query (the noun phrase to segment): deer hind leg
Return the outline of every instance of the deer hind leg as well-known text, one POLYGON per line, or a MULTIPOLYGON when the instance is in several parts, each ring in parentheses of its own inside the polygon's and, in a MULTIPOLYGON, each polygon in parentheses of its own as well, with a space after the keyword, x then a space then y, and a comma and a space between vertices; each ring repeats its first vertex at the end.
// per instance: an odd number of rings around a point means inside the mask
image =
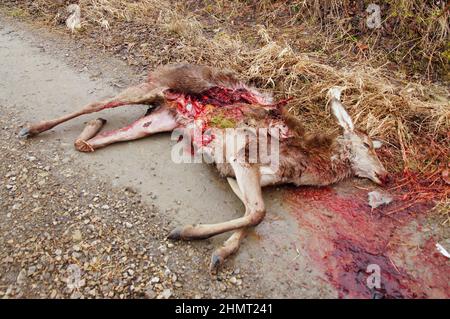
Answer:
POLYGON ((98 119, 89 123, 75 142, 75 147, 78 151, 85 152, 92 152, 96 149, 101 148, 113 143, 138 139, 156 133, 171 131, 178 126, 174 116, 170 110, 164 107, 161 107, 148 115, 141 118, 130 125, 117 130, 109 131, 96 135, 104 123, 101 119, 98 119))
POLYGON ((22 129, 19 133, 19 137, 30 137, 50 129, 62 123, 82 115, 100 111, 108 108, 112 108, 124 105, 137 104, 149 104, 164 99, 164 95, 163 93, 166 88, 156 88, 148 83, 141 83, 140 85, 129 87, 115 97, 92 103, 86 105, 79 110, 64 116, 55 119, 44 121, 30 125, 22 129))
POLYGON ((169 239, 180 239, 187 240, 208 238, 215 235, 234 230, 246 227, 256 226, 262 221, 265 215, 265 208, 260 183, 259 168, 255 165, 244 163, 239 163, 236 158, 232 158, 230 163, 234 171, 239 188, 242 192, 242 196, 245 204, 246 212, 244 216, 230 221, 216 224, 209 224, 189 225, 174 229, 168 236, 169 239))
POLYGON ((99 118, 98 119, 92 120, 88 122, 86 126, 76 140, 74 144, 75 148, 80 151, 92 151, 94 150, 86 141, 90 139, 96 135, 107 121, 105 119, 99 118))

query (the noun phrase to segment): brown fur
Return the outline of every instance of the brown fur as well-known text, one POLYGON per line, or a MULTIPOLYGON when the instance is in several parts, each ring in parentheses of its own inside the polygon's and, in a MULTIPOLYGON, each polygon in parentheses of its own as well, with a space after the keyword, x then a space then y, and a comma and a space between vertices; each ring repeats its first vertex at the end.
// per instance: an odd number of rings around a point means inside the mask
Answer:
POLYGON ((296 136, 300 138, 304 137, 305 133, 305 130, 303 125, 300 120, 295 116, 289 113, 289 112, 285 106, 281 110, 281 116, 284 121, 289 128, 296 136))
POLYGON ((194 94, 199 94, 215 86, 234 87, 242 83, 231 72, 225 71, 221 71, 205 66, 185 64, 178 64, 174 65, 162 66, 149 74, 149 82, 157 87, 166 87, 183 93, 194 94))

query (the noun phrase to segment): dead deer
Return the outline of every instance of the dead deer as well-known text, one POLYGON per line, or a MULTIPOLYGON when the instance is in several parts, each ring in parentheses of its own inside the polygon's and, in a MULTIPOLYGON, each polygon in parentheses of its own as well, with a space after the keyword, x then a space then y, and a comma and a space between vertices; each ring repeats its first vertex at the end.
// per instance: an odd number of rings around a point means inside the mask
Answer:
POLYGON ((366 178, 381 185, 389 175, 375 153, 375 149, 381 146, 381 142, 373 140, 366 134, 354 128, 352 120, 340 101, 341 89, 335 86, 328 91, 332 112, 343 132, 334 136, 323 136, 305 133, 299 120, 288 113, 282 103, 273 103, 271 96, 264 94, 238 80, 233 74, 204 66, 181 64, 160 67, 150 74, 146 82, 129 88, 112 98, 88 104, 80 110, 59 118, 38 123, 22 129, 18 136, 29 137, 41 133, 78 116, 124 105, 151 105, 147 114, 129 126, 109 132, 98 133, 106 121, 101 119, 90 121, 75 142, 76 149, 82 152, 92 152, 113 143, 133 140, 157 133, 189 128, 201 119, 206 122, 210 131, 209 139, 194 142, 197 151, 206 149, 222 176, 227 177, 233 190, 245 205, 245 213, 243 217, 221 223, 188 225, 174 229, 167 237, 171 239, 191 240, 208 238, 229 231, 234 231, 230 238, 212 254, 210 267, 213 272, 231 255, 237 251, 248 227, 254 227, 262 221, 266 212, 261 187, 280 184, 309 185, 329 185, 353 176, 366 178), (226 118, 232 118, 236 127, 279 127, 281 132, 279 136, 279 165, 275 171, 262 162, 250 163, 245 160, 248 141, 241 138, 237 129, 235 134, 239 141, 237 151, 222 161, 210 146, 219 144, 226 148, 230 139, 221 134, 225 128, 213 124, 212 116, 218 114, 226 118))

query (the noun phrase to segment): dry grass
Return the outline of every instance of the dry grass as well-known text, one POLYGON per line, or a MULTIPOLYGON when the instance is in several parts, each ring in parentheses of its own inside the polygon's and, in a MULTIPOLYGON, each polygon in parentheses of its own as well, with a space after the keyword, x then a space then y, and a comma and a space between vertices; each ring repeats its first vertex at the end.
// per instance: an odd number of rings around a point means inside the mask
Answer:
MULTIPOLYGON (((177 61, 206 64, 233 70, 245 80, 272 91, 279 97, 293 97, 289 106, 291 112, 301 117, 310 129, 328 130, 335 127, 326 104, 326 93, 329 88, 336 85, 345 87, 344 102, 360 127, 390 144, 389 157, 384 157, 390 169, 398 171, 407 168, 423 173, 441 170, 447 166, 449 156, 450 108, 448 91, 444 86, 406 77, 403 73, 375 63, 365 55, 351 54, 345 44, 336 37, 352 38, 348 26, 353 1, 291 1, 287 12, 281 1, 255 0, 253 5, 238 1, 204 1, 200 3, 147 0, 138 1, 126 0, 79 0, 85 29, 98 34, 101 39, 100 45, 126 55, 130 64, 154 65, 177 61), (311 36, 311 28, 303 27, 306 22, 323 30, 314 34, 314 41, 325 48, 334 48, 334 55, 326 54, 324 50, 305 51, 301 39, 306 43, 311 36), (420 147, 429 147, 429 140, 439 146, 440 152, 431 154, 425 162, 414 153, 420 147), (264 25, 245 20, 232 22, 250 11, 257 17, 265 17, 264 25), (284 17, 281 28, 274 23, 280 19, 284 17), (103 29, 106 20, 110 30, 103 29)), ((416 23, 421 27, 416 31, 423 37, 408 46, 429 47, 429 62, 433 66, 438 63, 437 52, 444 38, 448 36, 448 12, 440 16, 434 7, 431 14, 433 18, 425 30, 421 21, 416 23)), ((36 0, 23 2, 21 7, 53 24, 65 1, 36 0)), ((392 20, 404 24, 408 24, 407 12, 426 10, 427 6, 416 6, 417 1, 402 0, 393 5, 389 12, 402 12, 403 19, 392 20)), ((403 40, 399 38, 399 46, 404 46, 403 40)), ((398 31, 406 26, 400 25, 398 31)), ((86 35, 79 34, 80 39, 86 35)))
MULTIPOLYGON (((403 63, 409 65, 409 72, 425 72, 429 78, 439 75, 448 77, 448 67, 450 60, 450 48, 448 40, 450 25, 449 5, 442 1, 402 0, 397 1, 387 0, 374 1, 368 0, 307 0, 279 1, 275 0, 239 1, 210 0, 200 2, 204 11, 215 16, 218 20, 229 22, 233 20, 246 21, 245 17, 251 17, 251 20, 272 28, 273 33, 279 36, 289 34, 290 41, 297 38, 298 31, 304 29, 312 31, 313 38, 320 38, 320 46, 314 46, 314 41, 310 48, 325 51, 330 54, 336 53, 336 48, 340 49, 344 46, 373 60, 386 61, 386 57, 398 64, 403 63), (378 29, 370 29, 366 23, 369 14, 366 10, 368 5, 373 3, 379 4, 382 26, 378 29)), ((300 43, 304 44, 305 40, 301 38, 300 43)), ((198 4, 199 1, 190 1, 198 4)))

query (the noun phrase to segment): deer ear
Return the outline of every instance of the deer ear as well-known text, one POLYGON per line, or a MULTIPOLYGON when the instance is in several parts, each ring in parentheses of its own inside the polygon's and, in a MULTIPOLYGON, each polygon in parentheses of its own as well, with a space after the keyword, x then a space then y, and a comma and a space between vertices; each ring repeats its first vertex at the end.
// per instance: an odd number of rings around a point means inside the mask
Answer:
POLYGON ((372 140, 372 144, 374 149, 378 149, 382 147, 383 145, 383 143, 381 141, 377 140, 372 140))
POLYGON ((339 125, 347 132, 353 132, 354 130, 354 125, 352 120, 350 116, 345 109, 341 103, 341 102, 334 98, 333 97, 331 104, 332 111, 334 115, 338 121, 339 125))

